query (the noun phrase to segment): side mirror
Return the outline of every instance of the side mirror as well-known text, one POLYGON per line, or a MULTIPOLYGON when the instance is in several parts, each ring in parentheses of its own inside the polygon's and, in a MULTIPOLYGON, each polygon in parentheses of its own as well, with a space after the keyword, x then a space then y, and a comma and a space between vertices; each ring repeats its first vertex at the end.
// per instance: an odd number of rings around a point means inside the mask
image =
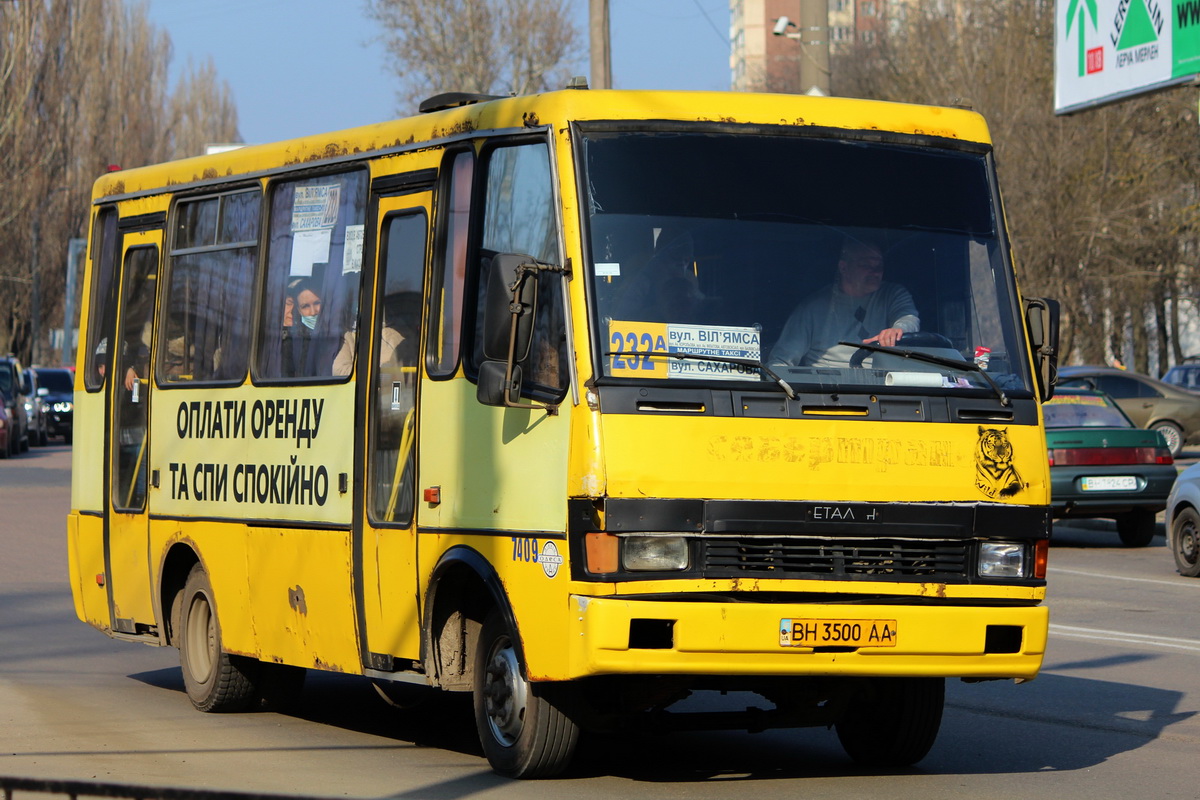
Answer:
POLYGON ((523 363, 528 357, 531 344, 538 283, 535 272, 518 269, 523 265, 537 263, 531 256, 507 253, 497 255, 492 259, 485 302, 483 325, 483 354, 487 360, 508 361, 510 354, 515 363, 523 363))
POLYGON ((513 366, 511 378, 507 377, 507 363, 502 361, 485 361, 480 366, 477 388, 477 399, 481 404, 491 406, 506 406, 506 391, 509 398, 516 398, 520 397, 522 381, 522 368, 518 365, 513 366))
POLYGON ((477 397, 480 403, 511 408, 540 409, 551 415, 557 414, 557 404, 536 404, 518 402, 522 386, 522 366, 529 358, 532 344, 534 321, 537 306, 538 276, 545 271, 567 277, 570 268, 539 262, 527 255, 505 253, 494 256, 489 270, 481 334, 484 359, 478 376, 477 397))
POLYGON ((1035 376, 1037 380, 1039 397, 1044 402, 1052 398, 1057 378, 1060 306, 1057 300, 1045 298, 1028 298, 1025 302, 1025 315, 1029 338, 1035 360, 1035 376))

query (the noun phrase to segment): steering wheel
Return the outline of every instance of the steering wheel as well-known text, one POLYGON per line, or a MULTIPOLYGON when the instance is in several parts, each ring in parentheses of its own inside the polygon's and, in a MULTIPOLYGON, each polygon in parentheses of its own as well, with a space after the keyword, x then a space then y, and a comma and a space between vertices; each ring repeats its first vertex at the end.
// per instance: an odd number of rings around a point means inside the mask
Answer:
MULTIPOLYGON (((954 349, 954 345, 946 336, 930 331, 906 332, 897 343, 896 348, 921 348, 919 347, 954 349)), ((849 366, 853 368, 861 368, 864 360, 867 356, 877 352, 866 348, 860 348, 850 357, 849 366)))

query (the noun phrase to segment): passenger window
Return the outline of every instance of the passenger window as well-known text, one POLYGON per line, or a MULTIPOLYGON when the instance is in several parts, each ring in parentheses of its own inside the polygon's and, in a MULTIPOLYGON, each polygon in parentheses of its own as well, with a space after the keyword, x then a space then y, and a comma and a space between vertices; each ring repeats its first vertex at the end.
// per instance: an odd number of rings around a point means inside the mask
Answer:
POLYGON ((440 208, 442 215, 440 238, 442 243, 439 263, 435 268, 431 290, 431 332, 427 344, 427 369, 431 377, 448 377, 454 373, 459 360, 463 302, 470 214, 472 176, 474 172, 474 154, 469 150, 450 155, 451 165, 443 174, 445 182, 441 191, 440 208))
MULTIPOLYGON (((526 254, 542 262, 560 264, 562 260, 548 148, 540 143, 495 148, 487 154, 483 230, 478 266, 479 274, 475 320, 474 363, 477 367, 483 361, 482 322, 491 258, 500 253, 526 254)), ((531 353, 525 372, 525 388, 536 395, 560 398, 568 386, 567 352, 562 277, 558 273, 544 272, 538 275, 538 298, 531 353)))
POLYGON ((244 379, 249 358, 251 300, 257 259, 261 211, 261 190, 256 189, 179 203, 177 207, 162 319, 163 333, 158 343, 156 375, 159 385, 199 381, 239 382, 244 379))
POLYGON ((353 172, 277 182, 271 193, 266 276, 255 375, 257 379, 329 379, 335 376, 334 361, 347 333, 357 330, 359 281, 361 276, 366 213, 367 173, 362 169, 353 172))

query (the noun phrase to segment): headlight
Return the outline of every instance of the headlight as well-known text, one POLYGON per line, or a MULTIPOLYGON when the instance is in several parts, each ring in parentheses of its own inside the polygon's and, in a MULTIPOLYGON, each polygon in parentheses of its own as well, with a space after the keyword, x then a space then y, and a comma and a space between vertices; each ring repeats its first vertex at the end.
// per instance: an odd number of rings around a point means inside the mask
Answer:
POLYGON ((1007 542, 982 542, 979 549, 978 573, 981 577, 998 578, 1023 578, 1026 573, 1025 569, 1026 549, 1024 544, 1007 542))
POLYGON ((68 412, 72 410, 73 406, 72 402, 58 402, 54 403, 53 407, 54 411, 59 412, 68 412))
POLYGON ((625 569, 631 571, 676 571, 686 569, 689 562, 687 540, 680 536, 631 536, 622 538, 622 562, 625 569))
POLYGON ((27 412, 27 414, 33 414, 35 410, 33 403, 29 401, 25 401, 24 405, 27 412))

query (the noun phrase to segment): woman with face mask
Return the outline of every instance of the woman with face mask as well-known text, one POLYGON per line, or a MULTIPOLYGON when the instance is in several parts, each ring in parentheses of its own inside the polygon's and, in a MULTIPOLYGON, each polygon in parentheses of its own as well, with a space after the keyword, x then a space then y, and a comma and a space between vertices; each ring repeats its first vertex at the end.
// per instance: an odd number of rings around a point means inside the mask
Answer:
POLYGON ((288 377, 306 376, 311 374, 311 366, 307 364, 309 351, 317 321, 321 312, 322 302, 315 283, 310 278, 296 278, 288 282, 285 305, 282 347, 283 373, 288 377))

